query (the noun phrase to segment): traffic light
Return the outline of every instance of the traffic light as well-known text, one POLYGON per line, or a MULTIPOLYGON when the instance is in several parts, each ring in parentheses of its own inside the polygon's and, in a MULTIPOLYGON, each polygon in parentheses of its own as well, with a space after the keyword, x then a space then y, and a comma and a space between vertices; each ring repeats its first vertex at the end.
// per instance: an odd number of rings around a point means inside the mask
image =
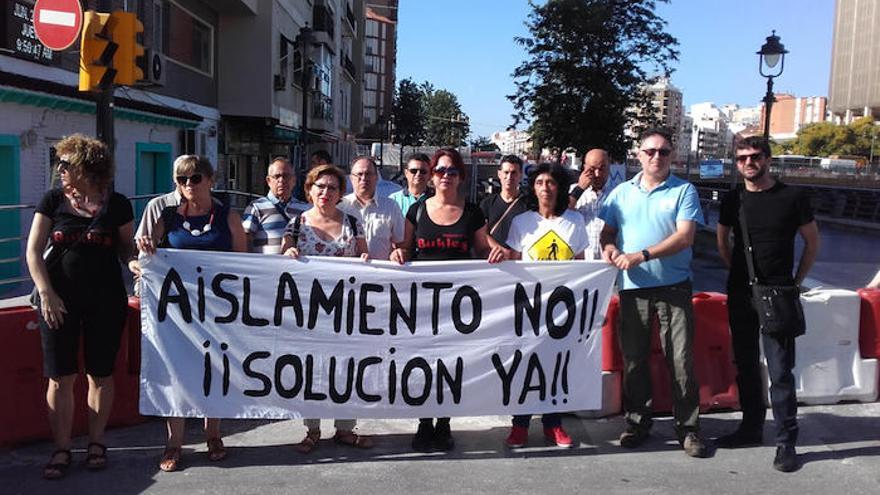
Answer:
POLYGON ((115 22, 112 33, 112 39, 119 47, 113 59, 113 66, 116 70, 115 83, 121 85, 133 85, 138 81, 144 79, 144 74, 142 68, 145 51, 143 46, 138 40, 138 35, 144 32, 143 23, 137 18, 135 13, 118 11, 111 14, 115 22))
POLYGON ((111 67, 118 46, 111 38, 114 21, 110 14, 87 11, 84 16, 84 21, 81 35, 80 58, 79 91, 98 91, 104 88, 111 86, 116 75, 116 70, 111 67))

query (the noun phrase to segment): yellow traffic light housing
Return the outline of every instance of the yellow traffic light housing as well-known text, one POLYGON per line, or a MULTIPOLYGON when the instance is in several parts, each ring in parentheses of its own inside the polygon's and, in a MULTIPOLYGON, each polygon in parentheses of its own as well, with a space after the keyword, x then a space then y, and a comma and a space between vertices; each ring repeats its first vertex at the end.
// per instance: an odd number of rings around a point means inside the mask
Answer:
POLYGON ((116 71, 113 67, 114 56, 119 46, 111 38, 115 21, 109 14, 90 11, 85 12, 81 37, 80 56, 79 91, 98 91, 111 86, 116 76, 116 71))
POLYGON ((141 68, 143 59, 145 52, 143 45, 138 41, 138 35, 144 32, 143 23, 138 19, 134 13, 118 11, 111 14, 115 22, 111 33, 112 39, 119 47, 113 58, 113 66, 116 71, 114 82, 120 85, 133 85, 138 81, 144 79, 144 74, 141 68))

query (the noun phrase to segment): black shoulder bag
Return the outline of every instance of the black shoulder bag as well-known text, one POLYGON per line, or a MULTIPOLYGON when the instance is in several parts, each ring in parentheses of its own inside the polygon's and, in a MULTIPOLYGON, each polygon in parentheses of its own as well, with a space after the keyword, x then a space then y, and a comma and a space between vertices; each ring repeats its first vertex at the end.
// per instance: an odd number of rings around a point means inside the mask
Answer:
POLYGON ((753 303, 758 315, 760 329, 761 333, 780 337, 792 336, 796 337, 804 334, 806 329, 804 314, 800 298, 799 288, 795 285, 768 285, 759 283, 755 270, 754 261, 754 254, 747 225, 744 204, 744 193, 741 189, 739 196, 740 203, 739 212, 739 220, 742 233, 749 278, 749 283, 752 289, 753 303))

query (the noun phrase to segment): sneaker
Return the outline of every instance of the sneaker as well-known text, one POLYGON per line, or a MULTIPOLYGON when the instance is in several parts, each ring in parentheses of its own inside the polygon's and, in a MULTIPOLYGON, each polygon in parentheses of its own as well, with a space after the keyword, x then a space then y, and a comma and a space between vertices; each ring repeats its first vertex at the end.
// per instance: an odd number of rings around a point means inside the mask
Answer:
POLYGON ((451 434, 451 429, 448 422, 439 422, 434 429, 433 436, 433 449, 439 451, 448 451, 453 449, 455 444, 454 440, 451 434))
POLYGON ((434 432, 434 428, 432 423, 424 422, 420 422, 417 431, 413 437, 412 442, 412 449, 419 452, 430 452, 432 449, 432 443, 434 432))
POLYGON ((797 454, 794 446, 789 445, 787 446, 781 445, 777 447, 776 454, 773 463, 773 468, 781 472, 792 472, 797 470, 800 466, 797 458, 797 454))
POLYGON ((708 451, 707 447, 701 438, 694 432, 687 432, 681 442, 681 444, 687 456, 698 458, 703 458, 707 457, 708 451))
POLYGON ((560 425, 549 428, 544 428, 544 434, 545 438, 549 443, 554 444, 560 447, 569 448, 573 446, 573 442, 571 438, 560 425))
POLYGON ((632 449, 637 447, 644 443, 650 435, 649 431, 645 429, 630 425, 629 424, 621 435, 620 434, 619 440, 621 447, 632 449))
POLYGON ((732 433, 719 437, 715 442, 716 445, 721 448, 738 448, 759 446, 763 444, 762 437, 762 432, 759 430, 756 432, 739 428, 732 433))
POLYGON ((513 448, 518 448, 522 447, 527 443, 528 433, 528 428, 521 426, 512 426, 510 433, 505 442, 508 447, 513 448))

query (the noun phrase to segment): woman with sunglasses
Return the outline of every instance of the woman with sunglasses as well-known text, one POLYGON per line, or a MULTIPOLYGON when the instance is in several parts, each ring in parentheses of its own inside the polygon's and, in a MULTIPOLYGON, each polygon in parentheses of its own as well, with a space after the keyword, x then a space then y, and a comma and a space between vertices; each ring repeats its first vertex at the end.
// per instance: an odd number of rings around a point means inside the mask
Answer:
MULTIPOLYGON (((152 237, 147 236, 137 239, 137 245, 144 253, 153 254, 156 246, 183 249, 242 252, 246 252, 246 238, 239 215, 226 204, 215 202, 211 192, 213 185, 213 168, 206 158, 195 155, 182 155, 175 160, 173 168, 176 182, 182 200, 180 205, 169 206, 164 209, 152 229, 152 237)), ((167 472, 176 471, 179 466, 186 418, 167 418, 168 438, 165 450, 159 464, 160 469, 167 472)), ((216 418, 205 418, 204 425, 209 461, 219 461, 227 457, 220 433, 220 420, 216 418)))
MULTIPOLYGON (((559 164, 542 163, 533 169, 529 175, 529 196, 530 210, 517 215, 512 219, 506 243, 513 253, 511 259, 531 261, 560 261, 584 258, 584 251, 589 243, 583 218, 579 213, 568 209, 568 192, 571 180, 567 170, 559 164)), ((549 413, 542 416, 545 441, 561 447, 571 447, 574 443, 562 427, 560 413, 549 413)), ((527 443, 528 431, 531 415, 518 415, 513 417, 513 425, 506 442, 509 447, 516 448, 522 447, 527 443)), ((493 251, 502 249, 499 245, 493 251)))
MULTIPOLYGON (((325 164, 317 166, 309 171, 304 184, 305 195, 313 207, 291 220, 286 228, 282 243, 281 252, 289 257, 296 258, 303 256, 326 256, 359 257, 366 262, 369 257, 363 226, 357 218, 343 212, 336 206, 345 192, 346 177, 342 171, 333 165, 325 164)), ((336 433, 332 439, 338 444, 364 449, 373 447, 372 441, 367 437, 359 435, 353 431, 356 425, 356 419, 335 419, 336 433)), ((294 447, 299 453, 307 454, 318 448, 321 436, 320 419, 303 419, 307 430, 305 438, 294 447)))
POLYGON ((83 340, 85 368, 88 382, 89 441, 85 466, 92 471, 102 469, 108 464, 103 436, 111 410, 114 392, 112 373, 126 316, 127 298, 120 268, 120 260, 128 260, 132 251, 133 212, 130 202, 122 195, 111 191, 114 169, 112 157, 106 146, 100 141, 75 133, 54 145, 59 160, 56 169, 62 187, 47 192, 36 208, 27 244, 27 264, 39 296, 39 323, 41 334, 44 374, 48 378, 47 401, 50 422, 56 448, 43 472, 45 479, 63 478, 72 460, 70 449, 74 407, 74 386, 78 371, 79 341, 83 340))
MULTIPOLYGON (((439 149, 432 157, 430 167, 435 194, 426 200, 412 205, 406 215, 405 243, 402 250, 396 250, 392 255, 392 260, 402 263, 408 260, 450 260, 484 258, 490 254, 485 217, 479 207, 466 201, 460 190, 467 174, 461 155, 455 149, 439 149), (400 258, 400 252, 405 253, 405 258, 400 258)), ((412 440, 413 450, 424 452, 432 450, 448 451, 454 448, 454 440, 451 434, 450 418, 438 418, 435 425, 434 418, 420 418, 417 431, 412 440)), ((503 253, 496 253, 490 262, 503 260, 503 253)))

